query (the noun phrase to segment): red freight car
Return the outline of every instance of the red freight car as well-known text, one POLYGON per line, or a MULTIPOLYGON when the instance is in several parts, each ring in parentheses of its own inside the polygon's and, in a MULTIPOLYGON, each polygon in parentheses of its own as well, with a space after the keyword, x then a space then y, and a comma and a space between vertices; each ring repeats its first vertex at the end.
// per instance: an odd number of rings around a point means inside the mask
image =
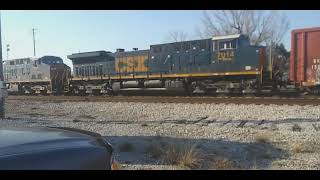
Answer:
POLYGON ((320 85, 320 26, 315 28, 310 28, 298 29, 291 31, 291 42, 290 65, 290 69, 289 73, 290 77, 290 80, 300 87, 314 87, 320 85))

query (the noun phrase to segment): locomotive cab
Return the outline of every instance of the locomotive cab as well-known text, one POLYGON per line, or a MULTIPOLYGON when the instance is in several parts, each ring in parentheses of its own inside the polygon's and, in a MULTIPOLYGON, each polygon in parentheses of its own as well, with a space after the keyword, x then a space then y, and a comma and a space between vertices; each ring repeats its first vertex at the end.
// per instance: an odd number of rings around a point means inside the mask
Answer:
POLYGON ((222 78, 216 80, 221 82, 215 82, 214 85, 217 89, 217 92, 229 92, 235 90, 239 91, 240 90, 244 93, 249 92, 253 92, 261 86, 263 69, 265 68, 266 58, 265 51, 264 47, 250 45, 250 38, 246 35, 240 34, 233 34, 235 35, 217 36, 212 38, 212 43, 211 70, 215 72, 222 72, 223 74, 222 78))
POLYGON ((257 46, 251 46, 248 36, 240 34, 234 34, 236 35, 218 36, 212 38, 212 63, 217 65, 221 71, 253 71, 258 70, 257 60, 259 49, 257 46))

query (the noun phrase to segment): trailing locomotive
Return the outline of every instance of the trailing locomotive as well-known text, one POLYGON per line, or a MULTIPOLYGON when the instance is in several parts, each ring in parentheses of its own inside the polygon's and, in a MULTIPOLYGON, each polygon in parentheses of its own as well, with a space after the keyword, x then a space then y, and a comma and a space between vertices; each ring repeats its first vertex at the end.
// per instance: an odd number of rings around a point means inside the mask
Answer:
POLYGON ((269 80, 270 74, 268 68, 267 55, 265 51, 265 47, 259 46, 251 46, 248 36, 237 34, 236 35, 220 36, 209 39, 205 39, 164 44, 151 45, 149 50, 139 50, 135 48, 133 51, 124 51, 124 49, 119 49, 114 53, 102 51, 73 54, 67 57, 72 60, 74 70, 74 74, 71 80, 72 91, 76 94, 95 94, 108 93, 111 91, 116 93, 125 90, 155 90, 176 91, 189 93, 227 93, 231 92, 244 93, 255 92, 265 87, 264 82, 269 80))
POLYGON ((71 75, 71 68, 64 64, 62 59, 60 57, 50 56, 44 56, 40 58, 24 58, 5 61, 4 66, 4 78, 7 84, 7 88, 9 93, 24 94, 62 94, 69 91, 69 79, 71 75))

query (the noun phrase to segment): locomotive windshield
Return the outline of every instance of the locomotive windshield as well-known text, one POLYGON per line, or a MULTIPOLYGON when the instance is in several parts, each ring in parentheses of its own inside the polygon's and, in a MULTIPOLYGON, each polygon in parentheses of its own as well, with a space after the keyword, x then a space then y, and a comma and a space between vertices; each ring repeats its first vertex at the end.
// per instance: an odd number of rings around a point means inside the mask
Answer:
POLYGON ((45 56, 41 58, 40 57, 39 62, 41 62, 45 64, 63 64, 63 60, 59 57, 51 56, 45 56))

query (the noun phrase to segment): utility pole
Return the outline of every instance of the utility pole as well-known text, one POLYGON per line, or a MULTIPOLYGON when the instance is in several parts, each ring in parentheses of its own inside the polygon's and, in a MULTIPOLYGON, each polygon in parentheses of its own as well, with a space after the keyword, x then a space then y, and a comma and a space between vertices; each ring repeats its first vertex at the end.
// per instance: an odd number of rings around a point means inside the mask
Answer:
POLYGON ((269 65, 270 75, 270 79, 274 78, 273 77, 272 72, 273 74, 273 55, 272 54, 273 42, 271 41, 270 45, 270 49, 269 56, 270 54, 269 61, 269 65))
POLYGON ((0 101, 0 118, 5 118, 5 114, 4 105, 5 98, 3 92, 4 84, 3 67, 2 50, 2 45, 1 28, 1 11, 0 13, 0 81, 2 84, 0 86, 1 89, 0 90, 1 91, 0 94, 1 94, 0 101))
POLYGON ((9 56, 10 46, 9 44, 6 45, 7 49, 6 47, 7 55, 7 62, 9 60, 9 56))
POLYGON ((35 42, 35 28, 32 29, 33 37, 33 44, 34 54, 34 58, 36 55, 35 42))

